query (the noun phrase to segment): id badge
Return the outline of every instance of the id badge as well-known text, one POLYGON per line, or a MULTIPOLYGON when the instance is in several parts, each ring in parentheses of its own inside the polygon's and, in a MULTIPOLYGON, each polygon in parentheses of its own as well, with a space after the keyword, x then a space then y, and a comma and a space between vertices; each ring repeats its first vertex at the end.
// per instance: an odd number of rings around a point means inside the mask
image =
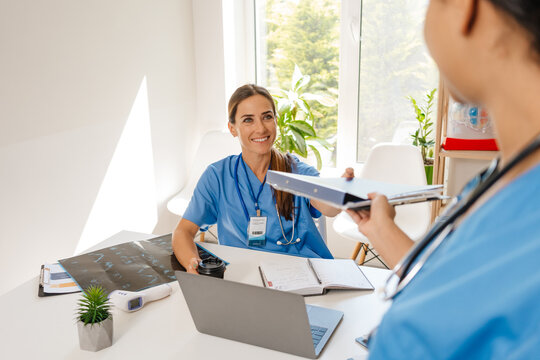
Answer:
POLYGON ((261 216, 255 216, 250 218, 250 221, 248 227, 248 246, 256 246, 260 247, 265 246, 266 242, 265 236, 266 234, 266 227, 267 217, 261 216))

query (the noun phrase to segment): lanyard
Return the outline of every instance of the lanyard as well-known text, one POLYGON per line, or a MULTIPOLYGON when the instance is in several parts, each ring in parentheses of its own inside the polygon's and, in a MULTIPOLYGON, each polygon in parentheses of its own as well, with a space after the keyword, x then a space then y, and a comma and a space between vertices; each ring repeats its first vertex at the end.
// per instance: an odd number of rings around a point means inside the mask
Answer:
POLYGON ((240 154, 236 162, 235 167, 234 179, 237 192, 239 198, 247 221, 249 222, 250 217, 248 212, 242 195, 240 191, 238 177, 238 167, 241 160, 244 171, 245 172, 249 190, 254 200, 257 216, 260 216, 259 198, 266 182, 266 174, 259 189, 257 196, 255 198, 255 195, 251 185, 245 164, 242 158, 242 154, 240 154))

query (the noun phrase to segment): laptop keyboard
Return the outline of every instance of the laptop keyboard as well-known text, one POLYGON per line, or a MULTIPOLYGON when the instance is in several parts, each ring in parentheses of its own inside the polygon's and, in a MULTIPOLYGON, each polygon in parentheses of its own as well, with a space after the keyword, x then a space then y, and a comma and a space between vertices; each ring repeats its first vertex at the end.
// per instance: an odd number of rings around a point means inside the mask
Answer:
POLYGON ((321 339, 325 334, 328 329, 323 327, 319 327, 317 326, 311 325, 311 330, 313 342, 315 347, 318 345, 321 339))

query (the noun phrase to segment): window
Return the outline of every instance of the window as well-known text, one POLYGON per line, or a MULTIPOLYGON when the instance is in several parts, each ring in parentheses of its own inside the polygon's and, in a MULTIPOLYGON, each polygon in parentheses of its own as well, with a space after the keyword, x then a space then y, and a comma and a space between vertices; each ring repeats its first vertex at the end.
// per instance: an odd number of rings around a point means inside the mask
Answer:
MULTIPOLYGON (((369 150, 377 143, 392 141, 400 126, 408 123, 415 127, 415 117, 408 96, 412 96, 417 99, 423 99, 426 93, 438 85, 438 72, 424 45, 423 34, 423 20, 427 4, 426 0, 389 1, 373 0, 363 0, 362 5, 360 64, 360 73, 358 107, 357 162, 364 161, 369 150)), ((393 140, 411 142, 410 137, 393 140)))
MULTIPOLYGON (((321 106, 316 109, 322 116, 315 125, 318 134, 337 146, 334 152, 322 152, 324 165, 341 167, 364 161, 370 148, 378 143, 387 141, 412 142, 408 134, 407 126, 415 126, 415 116, 407 96, 422 100, 426 93, 438 85, 438 72, 426 49, 423 38, 423 20, 428 0, 254 0, 232 1, 224 0, 224 24, 235 28, 236 46, 234 51, 236 59, 247 64, 239 66, 236 60, 236 83, 240 84, 250 80, 270 88, 275 87, 288 89, 295 62, 301 68, 302 72, 312 77, 308 91, 333 95, 338 101, 338 106, 327 108, 321 106), (227 9, 234 6, 236 17, 226 16, 227 9), (243 48, 237 46, 244 43, 243 48)), ((228 41, 225 37, 225 49, 227 54, 228 41)), ((226 77, 234 72, 226 70, 226 77)))
MULTIPOLYGON (((310 81, 305 88, 305 92, 329 96, 337 100, 338 94, 339 66, 339 40, 340 0, 255 0, 256 54, 257 83, 271 89, 276 88, 289 89, 296 64, 304 75, 310 75, 310 81)), ((338 110, 337 102, 332 106, 326 106, 316 101, 311 101, 312 108, 318 116, 313 124, 318 136, 324 138, 331 144, 335 144, 336 138, 338 110)), ((324 164, 335 163, 335 154, 321 147, 319 149, 324 164)))

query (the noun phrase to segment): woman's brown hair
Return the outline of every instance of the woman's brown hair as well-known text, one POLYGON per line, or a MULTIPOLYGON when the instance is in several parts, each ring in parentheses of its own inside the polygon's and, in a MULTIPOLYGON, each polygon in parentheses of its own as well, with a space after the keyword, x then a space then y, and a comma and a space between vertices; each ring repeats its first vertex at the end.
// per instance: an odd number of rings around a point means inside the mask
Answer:
MULTIPOLYGON (((271 104, 274 115, 276 117, 276 112, 274 100, 268 91, 263 87, 253 84, 248 84, 240 87, 234 92, 229 101, 228 108, 229 121, 231 124, 235 124, 235 118, 238 106, 243 100, 255 95, 263 95, 271 104)), ((291 220, 292 218, 294 202, 294 197, 292 194, 280 191, 274 189, 273 191, 278 209, 280 215, 284 216, 286 220, 291 220)), ((292 157, 288 154, 283 154, 272 146, 271 153, 270 169, 278 171, 291 172, 294 163, 292 157)))

